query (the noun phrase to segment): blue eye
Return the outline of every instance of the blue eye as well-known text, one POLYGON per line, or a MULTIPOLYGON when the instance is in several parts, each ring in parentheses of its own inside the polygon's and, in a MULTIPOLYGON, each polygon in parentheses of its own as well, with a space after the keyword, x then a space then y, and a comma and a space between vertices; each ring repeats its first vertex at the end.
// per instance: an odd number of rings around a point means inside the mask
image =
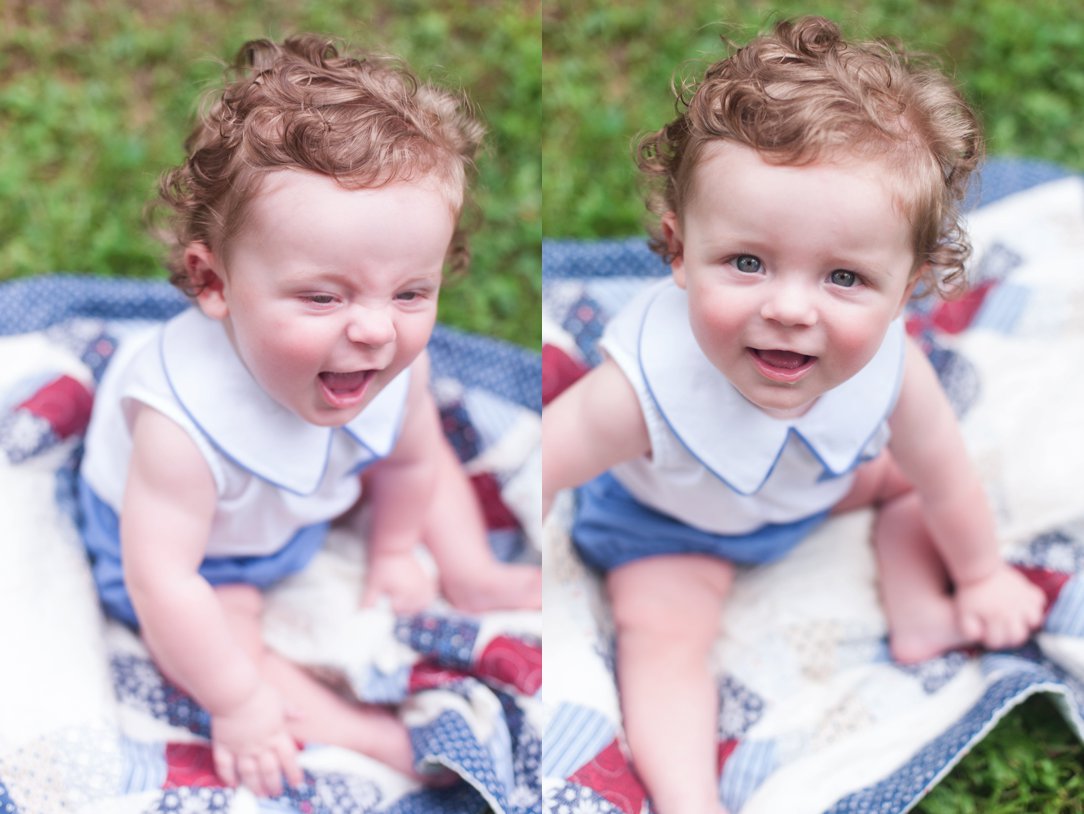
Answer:
POLYGON ((758 257, 750 255, 739 255, 733 261, 734 266, 739 272, 752 274, 761 272, 762 264, 758 257))
POLYGON ((854 287, 859 281, 858 276, 855 272, 843 269, 838 269, 831 272, 829 279, 835 285, 843 287, 854 287))

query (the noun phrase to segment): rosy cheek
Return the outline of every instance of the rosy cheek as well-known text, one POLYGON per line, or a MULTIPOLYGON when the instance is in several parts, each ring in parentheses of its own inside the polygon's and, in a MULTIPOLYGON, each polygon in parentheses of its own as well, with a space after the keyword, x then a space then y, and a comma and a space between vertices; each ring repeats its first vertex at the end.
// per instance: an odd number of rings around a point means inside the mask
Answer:
POLYGON ((693 310, 692 317, 694 328, 698 326, 700 331, 714 335, 718 338, 732 336, 743 320, 744 310, 740 302, 736 298, 730 299, 716 295, 701 294, 701 306, 693 310))
POLYGON ((857 370, 864 366, 875 354, 883 339, 883 334, 878 330, 878 326, 866 325, 860 323, 850 325, 844 330, 837 331, 830 341, 839 362, 857 370))

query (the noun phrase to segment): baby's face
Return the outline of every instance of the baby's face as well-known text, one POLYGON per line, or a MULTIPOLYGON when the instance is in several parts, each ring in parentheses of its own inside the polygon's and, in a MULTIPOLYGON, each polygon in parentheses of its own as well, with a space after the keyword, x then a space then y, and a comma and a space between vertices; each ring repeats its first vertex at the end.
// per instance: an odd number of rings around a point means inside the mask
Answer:
POLYGON ((684 216, 667 215, 662 222, 676 256, 672 266, 676 282, 688 291, 690 324, 700 346, 710 360, 748 400, 777 416, 794 416, 805 412, 822 394, 856 374, 876 354, 889 325, 909 298, 914 257, 909 222, 896 210, 885 172, 874 163, 838 162, 786 167, 765 163, 753 149, 723 141, 708 146, 695 172, 684 216))
POLYGON ((425 348, 435 323, 443 266, 454 228, 454 215, 445 195, 425 179, 373 189, 346 190, 324 175, 285 169, 270 175, 251 204, 243 229, 229 241, 225 254, 213 257, 220 282, 200 295, 199 304, 209 316, 222 320, 242 361, 268 394, 307 421, 322 426, 340 426, 355 418, 394 377, 410 365, 425 348))

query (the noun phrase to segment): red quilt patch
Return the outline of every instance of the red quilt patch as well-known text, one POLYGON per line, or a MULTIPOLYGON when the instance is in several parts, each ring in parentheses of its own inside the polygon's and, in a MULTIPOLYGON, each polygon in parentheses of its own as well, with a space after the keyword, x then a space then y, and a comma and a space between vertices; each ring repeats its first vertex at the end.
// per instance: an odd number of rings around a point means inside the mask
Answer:
POLYGON ((162 788, 171 788, 191 786, 205 787, 212 786, 224 786, 223 782, 217 775, 214 768, 211 748, 209 744, 199 743, 166 743, 167 776, 162 788))
POLYGON ((589 368, 555 346, 546 344, 542 349, 542 391, 543 405, 547 404, 589 371, 589 368))
POLYGON ((591 789, 606 799, 621 811, 627 814, 639 814, 646 798, 646 791, 623 754, 616 739, 593 759, 574 773, 568 780, 591 789))
POLYGON ((487 645, 478 659, 475 672, 480 678, 493 680, 506 685, 512 686, 524 694, 534 695, 542 684, 542 654, 541 647, 531 645, 512 637, 498 636, 487 645))
POLYGON ((504 502, 501 496, 499 483, 493 475, 488 473, 480 473, 471 476, 470 480, 483 511, 486 528, 493 530, 517 529, 519 525, 518 520, 504 502))
POLYGON ((89 423, 93 397, 91 391, 79 381, 67 375, 62 375, 43 387, 19 405, 18 409, 24 410, 47 421, 58 438, 63 439, 82 433, 89 423))

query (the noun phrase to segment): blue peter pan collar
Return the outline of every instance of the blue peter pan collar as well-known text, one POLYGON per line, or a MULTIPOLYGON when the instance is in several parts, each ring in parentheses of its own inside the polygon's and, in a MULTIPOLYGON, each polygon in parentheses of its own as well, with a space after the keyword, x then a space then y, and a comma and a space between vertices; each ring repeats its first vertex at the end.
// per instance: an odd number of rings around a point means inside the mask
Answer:
MULTIPOLYGON (((234 350, 223 325, 193 307, 169 321, 162 329, 160 346, 163 368, 176 398, 191 419, 222 453, 246 470, 289 491, 304 495, 316 491, 327 467, 333 434, 339 429, 311 424, 276 402, 257 383, 234 350)), ((408 369, 391 381, 355 419, 340 428, 377 458, 387 457, 396 442, 405 407, 410 375, 408 369)))
POLYGON ((792 435, 802 440, 833 476, 851 470, 894 406, 901 385, 905 334, 901 318, 892 322, 883 343, 871 361, 853 377, 822 396, 804 415, 789 420, 769 416, 746 399, 702 353, 689 325, 686 292, 675 286, 664 286, 647 306, 640 332, 639 347, 641 370, 649 391, 665 421, 688 451, 734 491, 747 495, 756 493, 765 483, 792 435))

